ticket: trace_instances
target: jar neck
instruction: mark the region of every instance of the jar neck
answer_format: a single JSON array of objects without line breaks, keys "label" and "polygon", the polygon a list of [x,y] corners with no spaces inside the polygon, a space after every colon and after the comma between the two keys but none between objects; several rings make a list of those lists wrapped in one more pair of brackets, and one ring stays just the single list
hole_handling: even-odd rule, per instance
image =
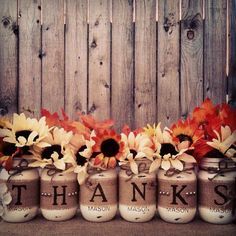
[{"label": "jar neck", "polygon": [[225,168],[223,169],[228,169],[236,167],[236,163],[230,159],[228,158],[203,158],[200,163],[200,169],[203,169],[212,168],[220,169]]}]

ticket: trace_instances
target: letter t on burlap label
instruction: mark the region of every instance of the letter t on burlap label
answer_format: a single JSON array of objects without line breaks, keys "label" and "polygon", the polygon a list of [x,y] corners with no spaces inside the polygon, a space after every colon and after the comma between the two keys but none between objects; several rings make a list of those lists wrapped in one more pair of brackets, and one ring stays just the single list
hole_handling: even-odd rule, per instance
[{"label": "letter t on burlap label", "polygon": [[17,200],[15,204],[16,205],[22,205],[21,198],[22,188],[26,190],[27,190],[27,189],[26,185],[12,185],[12,190],[16,188],[17,188]]}]

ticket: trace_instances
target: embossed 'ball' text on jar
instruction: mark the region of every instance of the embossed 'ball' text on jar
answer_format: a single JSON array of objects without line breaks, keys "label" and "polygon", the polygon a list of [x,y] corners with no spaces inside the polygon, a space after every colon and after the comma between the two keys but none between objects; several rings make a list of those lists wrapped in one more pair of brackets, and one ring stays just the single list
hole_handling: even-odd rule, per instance
[{"label": "embossed 'ball' text on jar", "polygon": [[78,206],[78,187],[77,178],[76,174],[71,172],[69,173],[64,173],[54,170],[47,169],[43,169],[41,175],[40,203],[41,212],[44,217],[48,220],[55,221],[63,221],[68,220],[75,216],[77,212]]},{"label": "embossed 'ball' text on jar", "polygon": [[229,159],[225,158],[203,158],[200,164],[200,170],[198,174],[198,192],[199,190],[198,206],[199,214],[202,219],[210,223],[221,224],[227,224],[231,222],[236,219],[236,204],[235,200],[236,196],[236,163]]},{"label": "embossed 'ball' text on jar", "polygon": [[14,223],[21,222],[25,222],[29,221],[34,218],[38,214],[39,206],[39,174],[37,168],[32,168],[28,167],[28,162],[29,161],[25,160],[30,158],[29,154],[24,160],[24,155],[20,158],[15,158],[13,162],[13,167],[9,172],[2,168],[0,175],[0,183],[6,183],[8,190],[10,193],[12,198],[11,202],[7,207],[2,217],[5,221]]},{"label": "embossed 'ball' text on jar", "polygon": [[88,170],[89,176],[84,184],[80,185],[80,210],[82,215],[86,220],[94,222],[105,222],[113,219],[116,215],[118,206],[117,195],[117,173],[116,169],[111,169],[100,171],[93,169]]},{"label": "embossed 'ball' text on jar", "polygon": [[174,223],[187,223],[193,220],[196,214],[197,206],[197,177],[194,170],[194,166],[191,164],[186,164],[184,170],[180,172],[174,169],[171,169],[167,171],[160,169],[158,172],[158,212],[161,218],[167,222]]},{"label": "embossed 'ball' text on jar", "polygon": [[155,216],[156,210],[156,173],[149,173],[150,161],[146,160],[141,161],[137,161],[139,172],[139,174],[133,174],[130,169],[128,165],[122,166],[119,175],[119,211],[122,218],[128,221],[133,222],[146,222],[151,220]]}]

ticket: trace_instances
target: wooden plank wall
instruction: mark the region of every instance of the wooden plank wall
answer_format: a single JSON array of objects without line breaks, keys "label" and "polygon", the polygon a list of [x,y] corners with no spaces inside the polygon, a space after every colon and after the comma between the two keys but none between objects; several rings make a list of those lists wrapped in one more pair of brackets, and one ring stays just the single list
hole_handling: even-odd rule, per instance
[{"label": "wooden plank wall", "polygon": [[179,118],[185,118],[194,106],[198,105],[208,96],[216,103],[227,101],[236,106],[236,0],[51,0],[0,0],[0,115],[24,112],[31,116],[39,116],[41,107],[47,108],[53,112],[64,108],[70,117],[76,118],[78,112],[94,114],[97,118],[102,119],[113,117],[116,121],[116,127],[120,130],[125,122],[133,128],[147,124],[160,121],[165,125],[169,125]]}]

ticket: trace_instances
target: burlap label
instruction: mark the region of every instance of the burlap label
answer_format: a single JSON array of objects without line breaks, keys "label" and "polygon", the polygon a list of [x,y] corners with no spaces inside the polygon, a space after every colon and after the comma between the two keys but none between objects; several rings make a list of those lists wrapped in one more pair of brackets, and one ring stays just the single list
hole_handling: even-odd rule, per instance
[{"label": "burlap label", "polygon": [[76,180],[72,181],[57,181],[55,180],[51,181],[47,181],[41,180],[41,184],[40,203],[40,207],[44,209],[56,210],[73,208],[78,206],[78,184]]},{"label": "burlap label", "polygon": [[236,196],[236,190],[235,181],[233,180],[222,181],[218,181],[214,179],[212,181],[208,180],[203,180],[199,179],[198,184],[198,202],[199,206],[207,207],[208,208],[212,208],[212,210],[216,209],[227,210],[232,210],[233,207],[233,203]]},{"label": "burlap label", "polygon": [[178,181],[169,179],[167,180],[159,179],[158,182],[158,206],[168,208],[194,208],[196,207],[197,199],[197,181]]},{"label": "burlap label", "polygon": [[80,186],[80,204],[85,205],[96,206],[100,206],[116,204],[117,202],[117,178],[101,178],[97,179],[93,178],[88,178],[88,179],[84,184]]},{"label": "burlap label", "polygon": [[137,206],[146,205],[156,204],[156,180],[155,176],[154,178],[145,174],[138,174],[139,177],[131,178],[128,176],[120,176],[119,179],[119,202],[120,204],[129,205],[133,205]]},{"label": "burlap label", "polygon": [[32,207],[39,206],[39,179],[29,180],[25,180],[19,181],[21,180],[15,180],[11,179],[8,183],[7,181],[8,190],[10,191],[12,197],[12,201],[8,207],[11,211],[12,210],[16,208],[28,208]]}]

